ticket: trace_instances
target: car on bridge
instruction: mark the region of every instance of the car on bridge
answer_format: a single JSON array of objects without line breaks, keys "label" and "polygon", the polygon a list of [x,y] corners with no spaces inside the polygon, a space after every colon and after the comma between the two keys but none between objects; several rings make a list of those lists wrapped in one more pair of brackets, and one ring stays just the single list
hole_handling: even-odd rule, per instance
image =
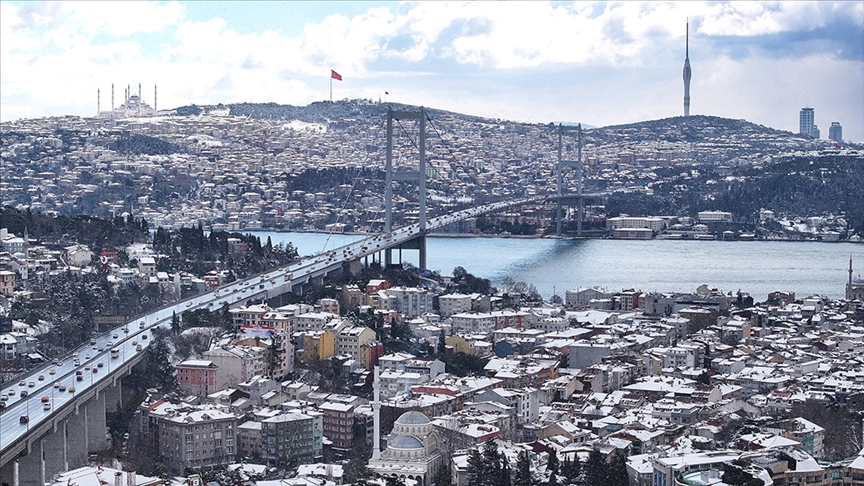
[{"label": "car on bridge", "polygon": [[22,415],[21,417],[20,415],[19,422],[21,424],[25,424],[29,423],[29,417],[26,415]]}]

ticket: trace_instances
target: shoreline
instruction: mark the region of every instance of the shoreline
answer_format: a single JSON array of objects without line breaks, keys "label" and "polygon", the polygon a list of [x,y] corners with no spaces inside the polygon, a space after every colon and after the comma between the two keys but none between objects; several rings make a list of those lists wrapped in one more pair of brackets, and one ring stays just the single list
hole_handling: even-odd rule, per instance
[{"label": "shoreline", "polygon": [[[743,240],[739,239],[730,240],[720,239],[672,238],[662,238],[640,239],[636,238],[628,239],[622,238],[562,236],[549,235],[545,236],[539,235],[470,234],[464,233],[450,234],[438,233],[428,233],[426,237],[445,238],[495,238],[518,239],[550,239],[573,240],[604,240],[627,241],[656,241],[660,240],[673,242],[682,241],[727,242],[731,243],[746,242],[782,242],[803,243],[810,242],[832,244],[848,243],[853,244],[864,244],[864,238],[860,241],[841,240],[833,241],[827,241],[815,239],[801,239],[763,238]],[[294,230],[262,229],[248,230],[230,231],[231,232],[246,233],[291,233],[353,236],[362,237],[373,237],[379,233],[346,232],[332,233],[322,230]]]}]

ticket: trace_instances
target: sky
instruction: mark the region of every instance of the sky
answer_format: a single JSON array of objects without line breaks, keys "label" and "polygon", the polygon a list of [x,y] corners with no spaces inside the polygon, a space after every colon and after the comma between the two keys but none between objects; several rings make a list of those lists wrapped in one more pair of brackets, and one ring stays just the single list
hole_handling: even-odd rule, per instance
[{"label": "sky", "polygon": [[341,74],[343,81],[332,81],[333,99],[377,99],[523,122],[580,122],[595,126],[622,124],[682,115],[686,23],[689,17],[692,113],[739,119],[797,133],[799,109],[812,106],[824,139],[832,122],[842,123],[844,139],[864,143],[864,1],[824,2],[377,2],[20,2],[1,0],[0,5],[0,120],[64,115],[93,116],[97,110],[97,89],[103,110],[110,108],[113,82],[115,106],[121,103],[126,85],[136,94],[141,82],[144,101],[152,105],[154,86],[158,86],[158,109],[193,104],[260,102],[299,105],[330,99],[331,69]]}]

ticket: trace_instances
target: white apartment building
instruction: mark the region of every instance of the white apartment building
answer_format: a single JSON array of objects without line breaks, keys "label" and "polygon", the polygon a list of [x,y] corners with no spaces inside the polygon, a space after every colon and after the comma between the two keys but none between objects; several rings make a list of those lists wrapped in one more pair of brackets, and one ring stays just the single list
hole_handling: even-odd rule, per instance
[{"label": "white apartment building", "polygon": [[408,318],[412,318],[420,316],[424,314],[433,312],[433,295],[427,290],[421,288],[411,287],[392,287],[384,291],[388,297],[389,303],[388,308],[399,312]]},{"label": "white apartment building", "polygon": [[256,375],[266,375],[266,360],[264,348],[249,346],[224,346],[210,349],[202,354],[202,359],[211,361],[217,365],[219,370],[217,377],[216,389],[219,390],[231,387],[236,387],[239,383],[244,382]]},{"label": "white apartment building", "polygon": [[732,213],[728,212],[718,211],[699,211],[698,214],[698,220],[702,222],[731,222],[733,218]]},{"label": "white apartment building", "polygon": [[442,317],[448,317],[454,314],[468,312],[472,309],[472,297],[469,295],[456,293],[439,296],[439,312]]},{"label": "white apartment building", "polygon": [[666,226],[666,221],[660,218],[652,217],[636,217],[622,216],[622,217],[607,218],[607,229],[611,230],[622,229],[649,229],[656,232],[662,231]]}]

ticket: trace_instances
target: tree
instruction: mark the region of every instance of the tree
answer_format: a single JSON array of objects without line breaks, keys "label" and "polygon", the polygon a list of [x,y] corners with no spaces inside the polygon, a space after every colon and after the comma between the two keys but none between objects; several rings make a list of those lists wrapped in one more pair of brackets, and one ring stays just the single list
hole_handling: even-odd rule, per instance
[{"label": "tree", "polygon": [[433,478],[433,482],[435,486],[452,486],[452,474],[448,463],[447,465],[443,465],[438,468]]},{"label": "tree", "polygon": [[473,448],[469,454],[468,461],[468,466],[467,470],[469,483],[473,486],[479,486],[483,484],[487,474],[483,456],[477,448]]},{"label": "tree", "polygon": [[513,478],[513,486],[533,486],[534,483],[531,471],[531,467],[529,455],[527,451],[522,451],[518,456],[515,468],[515,474]]},{"label": "tree", "polygon": [[589,456],[584,466],[584,484],[589,485],[603,485],[607,484],[607,465],[601,454],[597,449],[593,449],[589,454]]},{"label": "tree", "polygon": [[171,325],[171,329],[174,333],[176,335],[180,333],[181,329],[180,320],[176,313],[176,311],[172,311]]},{"label": "tree", "polygon": [[608,479],[608,486],[629,486],[630,482],[628,472],[627,474],[626,457],[622,454],[616,454],[612,464],[607,467]]},{"label": "tree", "polygon": [[442,328],[439,332],[438,341],[436,352],[437,356],[440,358],[444,356],[446,352],[446,344],[444,331]]},{"label": "tree", "polygon": [[572,461],[567,455],[561,465],[561,475],[564,476],[566,484],[575,484],[582,472],[582,465],[578,454],[573,454],[574,457]]}]

